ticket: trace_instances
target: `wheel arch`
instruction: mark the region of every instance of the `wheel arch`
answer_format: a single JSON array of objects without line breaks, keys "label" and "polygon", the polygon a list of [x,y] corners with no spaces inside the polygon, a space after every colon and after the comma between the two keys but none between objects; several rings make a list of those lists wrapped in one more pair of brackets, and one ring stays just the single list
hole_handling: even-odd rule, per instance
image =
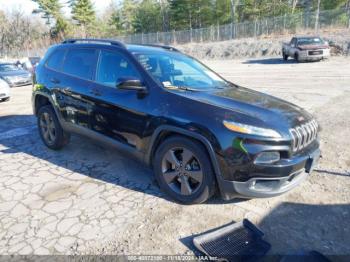
[{"label": "wheel arch", "polygon": [[36,94],[34,98],[34,102],[33,107],[34,115],[38,115],[37,114],[39,110],[42,106],[51,105],[52,105],[52,103],[50,99],[47,95],[41,94]]},{"label": "wheel arch", "polygon": [[202,135],[182,128],[164,125],[157,128],[152,135],[151,140],[149,144],[149,148],[145,156],[145,161],[147,165],[151,166],[153,161],[153,156],[157,149],[160,144],[166,139],[172,136],[183,136],[192,139],[194,139],[204,146],[211,162],[213,169],[215,173],[216,180],[220,191],[220,182],[223,178],[222,179],[220,168],[217,160],[215,151],[212,145],[208,139]]}]

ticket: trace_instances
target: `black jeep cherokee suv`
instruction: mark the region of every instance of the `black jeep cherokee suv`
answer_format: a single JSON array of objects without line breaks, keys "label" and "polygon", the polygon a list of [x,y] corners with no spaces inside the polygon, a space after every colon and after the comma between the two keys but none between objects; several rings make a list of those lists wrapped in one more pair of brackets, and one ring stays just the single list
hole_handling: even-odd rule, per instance
[{"label": "black jeep cherokee suv", "polygon": [[238,86],[226,80],[195,59],[167,46],[125,45],[116,41],[89,39],[72,39],[51,47],[36,69],[32,99],[34,112],[37,117],[40,135],[44,143],[50,148],[56,150],[68,143],[71,133],[81,134],[116,147],[153,167],[156,178],[161,188],[175,200],[187,204],[204,202],[218,190],[223,198],[244,197],[248,198],[276,196],[297,186],[312,170],[319,157],[318,125],[311,115],[297,106],[271,96]]}]

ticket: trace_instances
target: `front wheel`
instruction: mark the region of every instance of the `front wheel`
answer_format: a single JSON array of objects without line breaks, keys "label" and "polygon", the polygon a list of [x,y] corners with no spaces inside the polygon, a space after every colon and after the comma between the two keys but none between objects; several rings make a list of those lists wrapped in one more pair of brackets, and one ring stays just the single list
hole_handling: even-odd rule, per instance
[{"label": "front wheel", "polygon": [[286,61],[287,61],[289,56],[287,54],[286,55],[284,51],[282,54],[283,56],[283,60]]},{"label": "front wheel", "polygon": [[38,112],[38,123],[39,133],[41,138],[47,147],[54,150],[58,150],[64,147],[69,141],[70,137],[69,133],[65,132],[62,128],[52,107],[48,105],[40,108]]},{"label": "front wheel", "polygon": [[215,190],[215,183],[214,174],[210,160],[205,149],[200,143],[184,137],[176,136],[168,139],[163,142],[155,152],[153,164],[156,178],[161,189],[176,201],[185,204],[195,204],[204,202],[214,194]]},{"label": "front wheel", "polygon": [[299,63],[300,62],[300,58],[298,53],[296,53],[295,56],[295,60]]}]

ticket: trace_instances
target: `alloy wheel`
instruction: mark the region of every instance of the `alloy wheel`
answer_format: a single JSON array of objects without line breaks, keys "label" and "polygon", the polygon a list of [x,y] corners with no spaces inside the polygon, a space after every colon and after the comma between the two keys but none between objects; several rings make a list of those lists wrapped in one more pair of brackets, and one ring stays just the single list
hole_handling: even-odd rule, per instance
[{"label": "alloy wheel", "polygon": [[196,192],[202,184],[203,178],[203,172],[201,168],[201,165],[195,154],[188,149],[184,148],[172,148],[166,152],[162,160],[162,174],[167,185],[175,192],[179,194],[187,196],[192,194]]},{"label": "alloy wheel", "polygon": [[55,124],[52,117],[49,113],[45,112],[40,116],[40,126],[43,137],[48,144],[52,144],[55,142],[56,138],[56,131]]}]

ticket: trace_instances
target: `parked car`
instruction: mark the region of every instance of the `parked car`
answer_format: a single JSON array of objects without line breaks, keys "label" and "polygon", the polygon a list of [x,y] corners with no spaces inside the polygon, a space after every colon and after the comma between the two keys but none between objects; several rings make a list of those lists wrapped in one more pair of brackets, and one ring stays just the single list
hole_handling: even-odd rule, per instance
[{"label": "parked car", "polygon": [[39,134],[47,147],[57,150],[65,146],[69,141],[71,133],[81,134],[115,147],[124,152],[137,158],[153,168],[157,180],[161,188],[176,201],[187,204],[199,203],[207,200],[218,190],[224,199],[236,197],[269,197],[281,194],[295,187],[308,177],[317,163],[320,154],[318,136],[318,124],[312,116],[300,107],[277,98],[236,85],[226,80],[195,59],[186,55],[171,47],[163,46],[125,45],[117,41],[81,39],[72,39],[51,47],[36,69],[32,100],[34,113],[37,117]]},{"label": "parked car", "polygon": [[0,63],[0,78],[7,82],[8,83],[10,87],[17,86],[27,85],[32,84],[32,76],[28,71],[18,68],[15,64],[9,63]]},{"label": "parked car", "polygon": [[330,57],[330,47],[328,43],[319,37],[312,37],[308,36],[306,37],[293,37],[289,43],[284,43],[282,49],[283,60],[288,60],[289,56],[293,58],[298,62],[303,61],[318,61]]},{"label": "parked car", "polygon": [[9,86],[4,80],[0,79],[0,102],[2,102],[9,101],[10,99],[10,88]]}]

